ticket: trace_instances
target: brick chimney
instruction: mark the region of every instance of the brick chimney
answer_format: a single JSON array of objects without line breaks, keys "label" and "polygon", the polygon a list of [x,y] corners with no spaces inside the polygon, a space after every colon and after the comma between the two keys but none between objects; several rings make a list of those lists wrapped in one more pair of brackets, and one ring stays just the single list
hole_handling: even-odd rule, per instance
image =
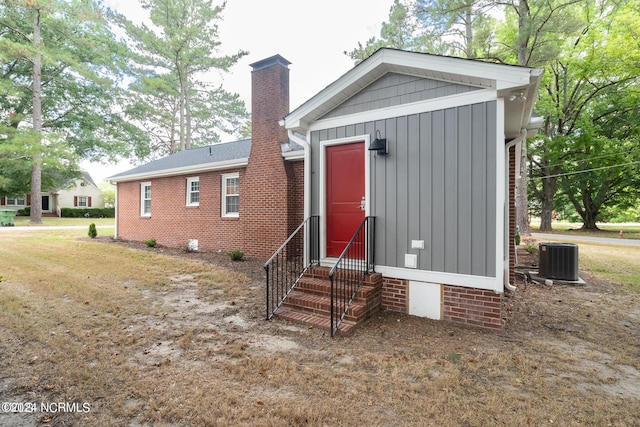
[{"label": "brick chimney", "polygon": [[288,141],[287,131],[278,123],[289,113],[289,62],[279,54],[252,64],[252,105],[251,109],[252,131],[252,145],[248,164],[240,188],[241,194],[240,219],[244,237],[244,252],[248,255],[264,259],[268,259],[286,239],[289,233],[289,197],[288,168],[282,156],[281,143]]}]

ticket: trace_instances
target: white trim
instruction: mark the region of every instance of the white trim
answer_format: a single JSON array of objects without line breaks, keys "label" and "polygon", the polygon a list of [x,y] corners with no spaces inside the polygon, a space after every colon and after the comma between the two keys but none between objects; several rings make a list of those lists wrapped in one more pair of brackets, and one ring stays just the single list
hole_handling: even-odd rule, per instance
[{"label": "white trim", "polygon": [[114,231],[114,239],[118,239],[118,221],[119,217],[118,212],[118,187],[119,186],[115,185],[115,189],[114,208],[114,218],[115,222]]},{"label": "white trim", "polygon": [[[239,172],[233,172],[235,173],[221,174],[221,216],[227,218],[239,218],[239,212],[235,212],[227,213],[226,198],[228,195],[226,191],[227,181],[228,179],[232,179],[237,178],[239,183]],[[239,192],[238,197],[239,199]]]},{"label": "white trim", "polygon": [[423,77],[498,90],[507,90],[511,88],[525,87],[540,81],[541,70],[531,68],[491,63],[458,58],[387,49],[381,49],[350,70],[302,105],[285,117],[286,129],[307,129],[307,120],[315,118],[330,110],[388,72],[392,72]]},{"label": "white trim", "polygon": [[[197,206],[199,206],[200,192],[200,185],[199,176],[194,176],[196,177],[190,177],[186,178],[186,206],[192,207]],[[191,191],[191,184],[194,182],[198,182],[198,202],[191,202],[191,197],[192,193],[196,193],[193,191]]]},{"label": "white trim", "polygon": [[295,151],[292,151],[283,153],[282,157],[286,160],[289,161],[293,161],[304,160],[305,158],[304,150],[299,150]]},{"label": "white trim", "polygon": [[320,226],[320,258],[326,258],[326,146],[343,145],[353,143],[363,142],[364,146],[364,160],[365,168],[364,172],[365,186],[365,217],[370,215],[370,170],[369,153],[368,148],[370,144],[370,134],[364,134],[351,137],[347,137],[329,140],[320,141],[319,145],[320,149],[319,184],[319,198]]},{"label": "white trim", "polygon": [[152,189],[151,187],[152,183],[149,181],[145,181],[147,182],[141,182],[140,185],[140,216],[143,217],[150,217],[151,215],[151,206],[149,207],[149,211],[147,214],[144,210],[145,200],[145,193],[144,189],[148,186],[150,191],[150,195],[149,199],[150,203],[152,199],[152,192],[151,194]]},{"label": "white trim", "polygon": [[109,178],[109,182],[113,183],[160,177],[166,177],[170,176],[191,174],[235,168],[247,166],[248,162],[248,158],[244,158],[240,159],[237,159],[219,162],[208,163],[192,166],[188,166],[143,173],[121,176],[113,178]]},{"label": "white trim", "polygon": [[497,293],[502,293],[501,278],[497,277],[479,276],[441,272],[412,269],[375,265],[375,272],[380,273],[385,277],[392,278],[456,286],[489,290],[493,290]]},{"label": "white trim", "polygon": [[[505,157],[504,112],[505,107],[504,102],[504,98],[499,98],[497,104],[496,142],[496,186],[495,190],[496,198],[496,209],[495,264],[495,271],[498,278],[508,264],[508,260],[505,262],[505,249],[503,244],[505,237],[505,228],[509,229],[508,224],[505,226],[505,208],[508,209],[507,203],[508,199],[508,181],[503,172],[507,166]],[[504,290],[504,280],[501,280],[496,283],[495,291],[501,294]],[[509,254],[507,249],[506,254]]]},{"label": "white trim", "polygon": [[348,125],[355,123],[371,122],[393,117],[399,117],[416,114],[481,103],[493,101],[498,98],[496,90],[479,90],[470,92],[399,105],[331,118],[327,119],[319,120],[309,126],[309,130],[312,131]]}]

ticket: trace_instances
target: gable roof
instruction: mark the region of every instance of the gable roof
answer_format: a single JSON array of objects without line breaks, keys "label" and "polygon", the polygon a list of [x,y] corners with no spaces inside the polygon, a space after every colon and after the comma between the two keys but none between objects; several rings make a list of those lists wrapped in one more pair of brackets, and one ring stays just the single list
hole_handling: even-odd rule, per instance
[{"label": "gable roof", "polygon": [[139,166],[108,178],[109,182],[117,182],[151,178],[163,176],[168,176],[217,170],[247,165],[251,147],[251,138],[237,141],[217,144],[180,151],[173,154]]},{"label": "gable roof", "polygon": [[535,98],[540,82],[543,70],[518,66],[490,63],[477,60],[459,58],[385,48],[381,48],[285,117],[284,122],[285,127],[304,134],[310,123],[317,120],[386,74],[391,72],[450,82],[497,91],[498,96],[506,97],[522,93],[523,102],[513,103],[505,103],[505,134],[507,138],[518,136],[522,128],[526,128],[533,109]]}]

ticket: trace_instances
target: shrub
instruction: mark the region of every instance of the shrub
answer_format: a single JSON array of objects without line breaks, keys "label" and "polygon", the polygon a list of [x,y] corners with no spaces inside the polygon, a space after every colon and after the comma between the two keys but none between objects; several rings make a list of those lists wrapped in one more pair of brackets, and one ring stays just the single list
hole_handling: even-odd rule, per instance
[{"label": "shrub", "polygon": [[150,238],[152,239],[145,240],[144,243],[147,247],[155,247],[156,245],[156,239],[154,238]]},{"label": "shrub", "polygon": [[242,260],[244,255],[242,251],[238,250],[234,250],[227,253],[233,261],[238,261]]},{"label": "shrub", "polygon": [[538,251],[538,246],[528,245],[524,247],[524,249],[525,251],[531,254],[536,254]]},{"label": "shrub", "polygon": [[97,234],[95,223],[91,223],[89,227],[88,234],[88,236],[92,238],[96,238]]},{"label": "shrub", "polygon": [[90,217],[93,218],[115,218],[115,208],[61,208],[61,217],[74,218]]}]

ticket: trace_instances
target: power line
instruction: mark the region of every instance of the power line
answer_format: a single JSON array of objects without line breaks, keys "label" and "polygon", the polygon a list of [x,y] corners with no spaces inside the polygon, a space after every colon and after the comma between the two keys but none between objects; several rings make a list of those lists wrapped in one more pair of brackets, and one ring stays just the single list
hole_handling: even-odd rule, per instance
[{"label": "power line", "polygon": [[562,173],[553,175],[549,175],[540,177],[530,177],[530,179],[541,179],[559,177],[578,174],[595,171],[608,169],[625,166],[631,165],[640,164],[640,161],[634,161],[636,162],[631,162],[623,164],[614,165],[595,168],[577,171]]},{"label": "power line", "polygon": [[[640,148],[636,148],[634,149],[626,150],[622,152],[613,153],[600,156],[591,157],[583,159],[573,160],[571,161],[578,163],[590,161],[592,160],[599,159],[616,156],[622,154],[630,154],[636,151],[640,150]],[[555,163],[557,164],[549,165],[548,168],[552,168],[556,166],[561,166],[565,163]]]}]

